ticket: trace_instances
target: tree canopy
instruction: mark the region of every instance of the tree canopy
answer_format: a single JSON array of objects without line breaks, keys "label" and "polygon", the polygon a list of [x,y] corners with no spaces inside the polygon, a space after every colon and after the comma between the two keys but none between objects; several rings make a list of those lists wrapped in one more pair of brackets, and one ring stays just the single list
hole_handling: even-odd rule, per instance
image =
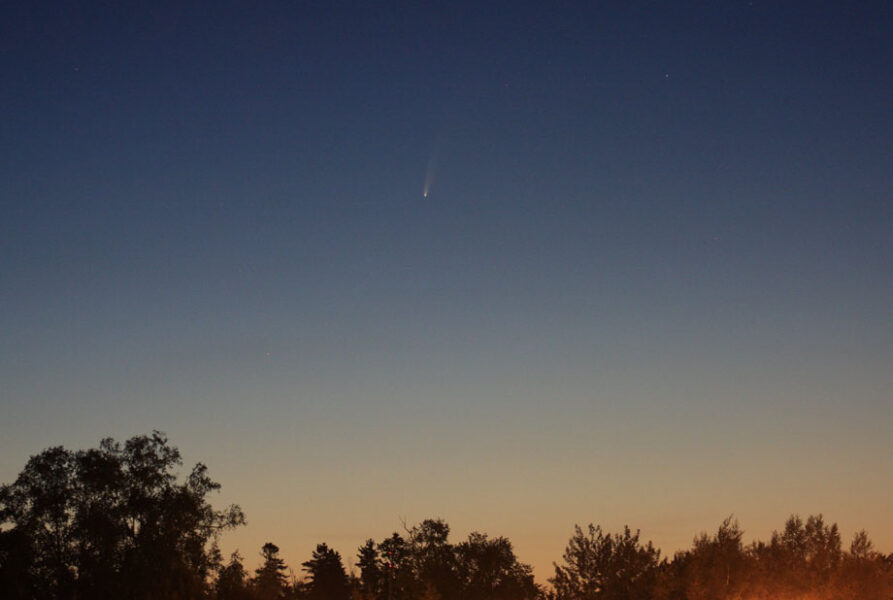
[{"label": "tree canopy", "polygon": [[590,524],[586,533],[577,525],[564,554],[564,566],[555,566],[555,575],[551,580],[558,600],[644,600],[650,597],[660,554],[649,542],[643,545],[639,541],[639,531],[634,533],[627,527],[619,534],[604,533],[600,527]]},{"label": "tree canopy", "polygon": [[510,539],[474,532],[456,544],[450,540],[451,529],[443,519],[427,519],[377,541],[369,539],[357,549],[355,565],[360,571],[347,573],[340,553],[321,541],[301,565],[304,579],[296,579],[272,541],[260,548],[260,564],[250,577],[237,550],[224,565],[216,544],[220,533],[246,522],[238,505],[219,510],[209,504],[209,495],[220,488],[200,462],[180,478],[181,455],[162,433],[156,432],[120,442],[104,438],[96,449],[73,451],[54,446],[30,458],[14,482],[0,486],[0,598],[12,600],[157,600],[797,600],[890,600],[893,596],[893,556],[878,553],[865,531],[858,532],[845,551],[837,525],[826,521],[822,515],[792,516],[767,540],[744,544],[744,532],[731,516],[722,522],[714,533],[695,536],[691,547],[663,560],[656,548],[627,526],[617,533],[604,532],[600,525],[576,526],[547,589],[536,585],[531,567],[516,558]]},{"label": "tree canopy", "polygon": [[183,463],[179,452],[162,433],[157,432],[128,439],[123,445],[109,438],[102,441],[97,449],[75,451],[55,446],[31,458],[13,483],[0,487],[0,524],[11,528],[3,533],[3,545],[15,547],[1,565],[4,579],[13,579],[16,585],[11,594],[29,598],[119,598],[146,599],[198,597],[215,567],[217,554],[213,546],[220,532],[244,524],[244,515],[237,505],[216,511],[208,502],[207,496],[221,487],[210,478],[203,463],[196,464],[183,482],[179,481],[175,469]]},{"label": "tree canopy", "polygon": [[312,554],[312,558],[302,564],[304,570],[308,575],[308,584],[307,589],[309,597],[314,600],[347,600],[349,593],[349,585],[340,554],[323,543],[317,545]]}]

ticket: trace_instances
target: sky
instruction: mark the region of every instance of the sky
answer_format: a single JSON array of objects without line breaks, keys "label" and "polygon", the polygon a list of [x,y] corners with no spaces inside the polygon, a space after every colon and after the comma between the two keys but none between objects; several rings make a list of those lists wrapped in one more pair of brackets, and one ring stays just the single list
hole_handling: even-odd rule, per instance
[{"label": "sky", "polygon": [[203,461],[223,487],[214,504],[239,503],[249,523],[221,540],[255,564],[262,543],[274,541],[296,573],[317,542],[328,542],[352,564],[357,546],[429,517],[445,518],[456,542],[474,530],[507,537],[544,583],[577,524],[629,525],[670,555],[733,513],[750,539],[766,539],[790,514],[823,514],[848,537],[864,527],[882,551],[893,552],[893,369],[893,6],[882,2],[729,2],[305,2],[156,2],[136,8],[110,2],[4,3],[0,22],[0,482],[12,482],[29,457],[50,446],[95,447],[101,438],[165,431],[188,465]]}]

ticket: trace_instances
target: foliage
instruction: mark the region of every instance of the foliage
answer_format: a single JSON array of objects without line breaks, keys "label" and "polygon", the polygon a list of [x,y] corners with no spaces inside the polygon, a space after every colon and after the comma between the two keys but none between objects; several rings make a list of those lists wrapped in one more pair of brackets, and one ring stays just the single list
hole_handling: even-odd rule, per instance
[{"label": "foliage", "polygon": [[356,566],[360,569],[359,588],[359,595],[362,600],[374,600],[381,597],[385,591],[387,566],[382,563],[378,550],[373,539],[369,539],[358,549]]},{"label": "foliage", "polygon": [[639,532],[632,533],[628,526],[619,534],[605,534],[600,527],[590,524],[586,533],[577,525],[564,554],[564,566],[555,565],[555,575],[551,580],[558,600],[645,600],[650,599],[659,561],[659,552],[649,542],[645,545],[639,544]]},{"label": "foliage", "polygon": [[458,579],[456,575],[456,561],[453,547],[449,542],[449,525],[441,519],[426,519],[408,531],[408,555],[414,578],[415,595],[434,600],[448,600],[456,597],[458,592]]},{"label": "foliage", "polygon": [[688,558],[685,570],[685,586],[688,600],[710,600],[716,598],[737,597],[746,584],[747,561],[742,540],[743,532],[736,521],[729,517],[721,524],[716,533],[711,538],[704,534],[695,539],[693,548]]},{"label": "foliage", "polygon": [[502,537],[491,539],[481,533],[471,533],[466,541],[453,545],[449,540],[450,527],[442,519],[428,519],[406,530],[407,539],[395,532],[376,546],[371,539],[358,549],[359,585],[359,597],[364,599],[387,600],[503,600],[531,600],[540,596],[541,590],[534,584],[531,567],[518,561],[508,540]]},{"label": "foliage", "polygon": [[404,538],[395,531],[391,536],[382,541],[378,546],[381,568],[385,576],[385,581],[380,598],[386,598],[390,600],[410,600],[414,598],[417,574],[413,571],[411,556],[411,548]]},{"label": "foliage", "polygon": [[232,553],[229,563],[221,568],[214,586],[216,600],[252,600],[252,596],[251,591],[248,586],[247,573],[243,565],[241,555],[237,551]]},{"label": "foliage", "polygon": [[221,486],[210,479],[204,464],[197,464],[182,484],[173,470],[182,463],[179,451],[159,431],[147,436],[136,436],[122,445],[109,438],[101,441],[99,448],[74,452],[57,446],[32,457],[14,483],[0,487],[0,525],[12,526],[3,535],[3,544],[17,547],[0,565],[0,582],[16,572],[13,583],[35,599],[71,598],[107,598],[156,599],[197,597],[202,594],[208,576],[217,564],[213,544],[220,532],[244,523],[244,516],[236,505],[222,511],[214,510],[205,498]]},{"label": "foliage", "polygon": [[307,588],[309,597],[313,600],[347,600],[349,593],[348,579],[344,569],[340,554],[323,543],[317,545],[312,554],[312,558],[302,564],[304,570],[308,575],[308,583]]},{"label": "foliage", "polygon": [[285,573],[287,569],[285,563],[279,556],[279,547],[269,542],[262,547],[261,554],[264,563],[255,571],[255,578],[251,581],[256,600],[280,600],[286,597],[288,590],[288,583]]},{"label": "foliage", "polygon": [[535,584],[531,568],[517,560],[510,540],[475,532],[455,545],[449,540],[450,526],[442,519],[429,519],[379,541],[367,540],[357,551],[358,576],[347,576],[340,554],[321,542],[302,565],[307,579],[293,584],[286,575],[288,569],[275,544],[267,543],[261,549],[262,562],[250,579],[237,551],[224,566],[215,542],[221,532],[244,523],[244,516],[237,506],[215,511],[206,498],[219,488],[199,462],[182,482],[175,471],[182,463],[179,451],[159,432],[120,443],[105,438],[97,448],[75,452],[57,446],[32,457],[14,482],[0,487],[0,598],[12,600],[101,600],[122,598],[144,600],[625,600],[893,600],[893,557],[877,552],[867,534],[859,531],[844,551],[837,524],[827,524],[822,515],[790,517],[768,541],[743,545],[744,532],[730,516],[711,535],[700,533],[688,550],[677,552],[671,560],[660,560],[660,552],[627,527],[613,535],[592,524],[586,531],[577,526],[551,581],[553,589],[546,591]]},{"label": "foliage", "polygon": [[715,535],[709,538],[705,533],[695,539],[692,549],[677,554],[672,562],[661,564],[654,591],[655,600],[889,600],[893,595],[893,562],[871,550],[871,543],[863,531],[856,535],[848,553],[842,550],[839,532],[835,524],[827,525],[820,514],[803,520],[797,516],[790,516],[781,532],[774,532],[769,543],[757,542],[748,547],[742,545],[743,532],[731,518],[724,521]]},{"label": "foliage", "polygon": [[456,547],[456,566],[459,578],[460,596],[470,600],[507,600],[514,599],[533,600],[539,596],[540,591],[535,584],[530,566],[519,562],[515,556],[511,543],[507,538],[501,537],[491,539],[485,534],[475,532],[470,534],[467,540]]}]

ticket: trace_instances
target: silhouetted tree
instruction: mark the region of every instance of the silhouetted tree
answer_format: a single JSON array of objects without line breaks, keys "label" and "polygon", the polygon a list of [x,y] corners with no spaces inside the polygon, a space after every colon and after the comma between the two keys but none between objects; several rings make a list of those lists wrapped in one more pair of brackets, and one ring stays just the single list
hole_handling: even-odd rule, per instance
[{"label": "silhouetted tree", "polygon": [[626,527],[618,534],[605,534],[600,527],[576,528],[547,591],[535,585],[530,567],[517,561],[509,539],[472,532],[464,543],[450,544],[450,528],[442,519],[428,519],[406,530],[406,539],[397,532],[376,545],[371,539],[358,549],[359,577],[347,576],[339,554],[322,543],[302,565],[308,579],[290,586],[278,547],[268,542],[261,550],[263,562],[249,581],[238,552],[223,566],[215,540],[220,532],[245,522],[238,506],[214,511],[206,497],[220,486],[211,480],[204,465],[198,463],[182,482],[174,471],[182,462],[178,451],[157,431],[150,436],[133,437],[122,445],[108,438],[96,449],[73,452],[57,446],[32,457],[12,484],[0,486],[0,600],[13,600],[289,600],[773,600],[893,600],[893,557],[876,552],[866,532],[857,532],[847,552],[843,552],[837,524],[827,525],[821,515],[789,518],[767,543],[758,541],[744,548],[740,526],[730,517],[721,523],[715,534],[695,537],[692,547],[661,563],[659,552]]},{"label": "silhouetted tree", "polygon": [[890,600],[893,596],[893,562],[876,551],[865,530],[856,533],[850,546],[850,551],[842,559],[840,567],[835,575],[833,587],[836,597],[845,600]]},{"label": "silhouetted tree", "polygon": [[359,587],[361,597],[365,600],[376,600],[382,597],[385,592],[386,579],[385,581],[386,572],[381,563],[378,551],[373,540],[369,539],[358,550],[356,566],[360,568]]},{"label": "silhouetted tree", "polygon": [[237,551],[232,553],[228,564],[220,568],[217,579],[214,586],[216,600],[252,600],[252,595],[248,586],[247,573],[243,565],[241,555]]},{"label": "silhouetted tree", "polygon": [[554,587],[557,600],[646,600],[651,598],[659,560],[659,553],[650,542],[643,546],[639,542],[639,531],[633,534],[627,526],[620,534],[604,534],[601,528],[590,524],[586,535],[577,525],[564,554],[564,566],[555,565],[555,576],[549,580]]},{"label": "silhouetted tree", "polygon": [[10,531],[0,531],[0,596],[8,600],[28,600],[39,597],[31,570],[34,560],[32,547],[30,541],[23,531],[14,529]]},{"label": "silhouetted tree", "polygon": [[260,567],[256,569],[254,578],[252,582],[252,588],[258,600],[278,600],[285,598],[288,587],[286,575],[287,568],[283,560],[279,556],[279,547],[269,542],[262,547],[261,554],[263,561]]},{"label": "silhouetted tree", "polygon": [[684,571],[686,596],[690,600],[716,600],[739,597],[741,588],[747,583],[746,579],[747,559],[742,542],[743,532],[736,521],[729,516],[719,527],[716,533],[711,537],[705,534],[695,538],[693,548],[686,560],[686,567]]},{"label": "silhouetted tree", "polygon": [[687,578],[692,556],[692,551],[678,551],[671,561],[661,561],[658,566],[653,589],[653,600],[688,600],[688,585]]},{"label": "silhouetted tree", "polygon": [[440,519],[426,519],[409,530],[409,556],[416,582],[416,593],[432,600],[453,600],[458,594],[458,579],[456,575],[454,550],[448,540],[450,529],[448,524]]},{"label": "silhouetted tree", "polygon": [[541,592],[535,584],[531,568],[525,564],[518,562],[508,539],[501,537],[490,539],[484,534],[473,532],[465,542],[456,545],[456,568],[461,598],[469,600],[534,600]]},{"label": "silhouetted tree", "polygon": [[[15,567],[27,571],[27,583],[35,599],[79,598],[105,598],[158,599],[201,596],[217,556],[210,547],[220,531],[244,523],[244,517],[237,505],[218,512],[207,503],[207,495],[221,487],[208,477],[205,465],[197,464],[184,482],[179,484],[174,469],[182,463],[178,449],[169,445],[164,435],[156,431],[150,436],[136,436],[122,445],[106,438],[97,449],[73,452],[57,446],[31,458],[14,483],[0,487],[0,526],[10,524],[17,544],[23,549],[28,564]],[[6,560],[0,570],[9,571]]]},{"label": "silhouetted tree", "polygon": [[0,525],[11,522],[18,548],[27,549],[28,564],[19,566],[25,568],[35,598],[63,598],[73,595],[78,544],[74,540],[78,500],[76,494],[76,455],[61,447],[54,447],[32,457],[13,484],[0,487]]},{"label": "silhouetted tree", "polygon": [[309,596],[312,600],[347,600],[349,596],[349,585],[340,554],[323,543],[317,545],[310,560],[302,563],[303,569],[308,575],[307,588]]},{"label": "silhouetted tree", "polygon": [[410,549],[405,539],[399,534],[395,532],[388,538],[382,541],[378,546],[381,567],[385,577],[385,581],[383,593],[388,600],[409,600],[413,598],[413,591],[416,586],[415,579],[410,560]]},{"label": "silhouetted tree", "polygon": [[793,515],[786,522],[782,532],[773,532],[769,545],[756,545],[753,552],[759,561],[761,576],[758,580],[771,588],[772,593],[794,595],[824,590],[842,558],[840,538],[836,524],[828,526],[824,523],[822,515],[809,516],[805,522],[798,515]]}]

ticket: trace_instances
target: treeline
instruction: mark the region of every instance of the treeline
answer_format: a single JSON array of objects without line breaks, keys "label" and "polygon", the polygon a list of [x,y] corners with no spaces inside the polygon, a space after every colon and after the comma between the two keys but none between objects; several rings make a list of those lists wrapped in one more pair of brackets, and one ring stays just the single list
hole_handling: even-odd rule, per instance
[{"label": "treeline", "polygon": [[886,556],[874,550],[865,531],[856,533],[848,551],[843,551],[837,524],[826,525],[822,516],[816,515],[803,520],[797,516],[790,517],[781,532],[774,532],[769,542],[742,543],[743,533],[736,521],[727,518],[713,535],[703,534],[695,538],[692,549],[679,552],[671,559],[661,559],[659,550],[639,540],[639,533],[626,528],[618,534],[604,533],[600,527],[591,525],[585,531],[577,527],[550,582],[554,589],[548,593],[559,600],[607,599],[624,600],[890,600],[893,596],[893,554]]},{"label": "treeline", "polygon": [[290,571],[278,554],[278,547],[271,543],[264,544],[261,553],[264,561],[250,578],[242,563],[242,557],[235,552],[213,584],[213,596],[218,600],[272,600],[277,599],[336,600],[376,600],[401,599],[410,600],[465,599],[472,600],[501,599],[534,600],[542,597],[542,589],[535,584],[531,567],[518,561],[507,538],[490,538],[484,534],[472,532],[464,542],[455,545],[448,542],[449,526],[442,520],[429,519],[405,531],[404,535],[396,533],[378,543],[371,539],[358,549],[354,565],[357,569],[348,574],[339,553],[322,544],[317,545],[310,560],[302,563],[302,578],[293,580],[288,576]]},{"label": "treeline", "polygon": [[220,487],[199,463],[182,482],[175,473],[182,459],[163,434],[157,432],[119,443],[107,438],[96,449],[71,451],[57,446],[31,458],[13,483],[0,487],[0,598],[47,600],[153,599],[162,600],[787,600],[893,600],[893,556],[875,552],[866,533],[859,532],[845,551],[836,524],[826,524],[822,516],[792,517],[767,541],[744,545],[742,529],[729,517],[713,534],[696,536],[692,548],[668,558],[630,529],[608,534],[597,526],[577,527],[547,587],[535,584],[530,566],[518,560],[508,539],[475,532],[459,543],[450,542],[447,522],[431,518],[379,541],[367,540],[348,561],[324,543],[318,544],[295,574],[279,555],[278,546],[269,542],[260,549],[262,563],[250,572],[237,552],[224,560],[216,544],[221,533],[246,522],[238,505],[218,510],[209,505],[208,495]]}]

